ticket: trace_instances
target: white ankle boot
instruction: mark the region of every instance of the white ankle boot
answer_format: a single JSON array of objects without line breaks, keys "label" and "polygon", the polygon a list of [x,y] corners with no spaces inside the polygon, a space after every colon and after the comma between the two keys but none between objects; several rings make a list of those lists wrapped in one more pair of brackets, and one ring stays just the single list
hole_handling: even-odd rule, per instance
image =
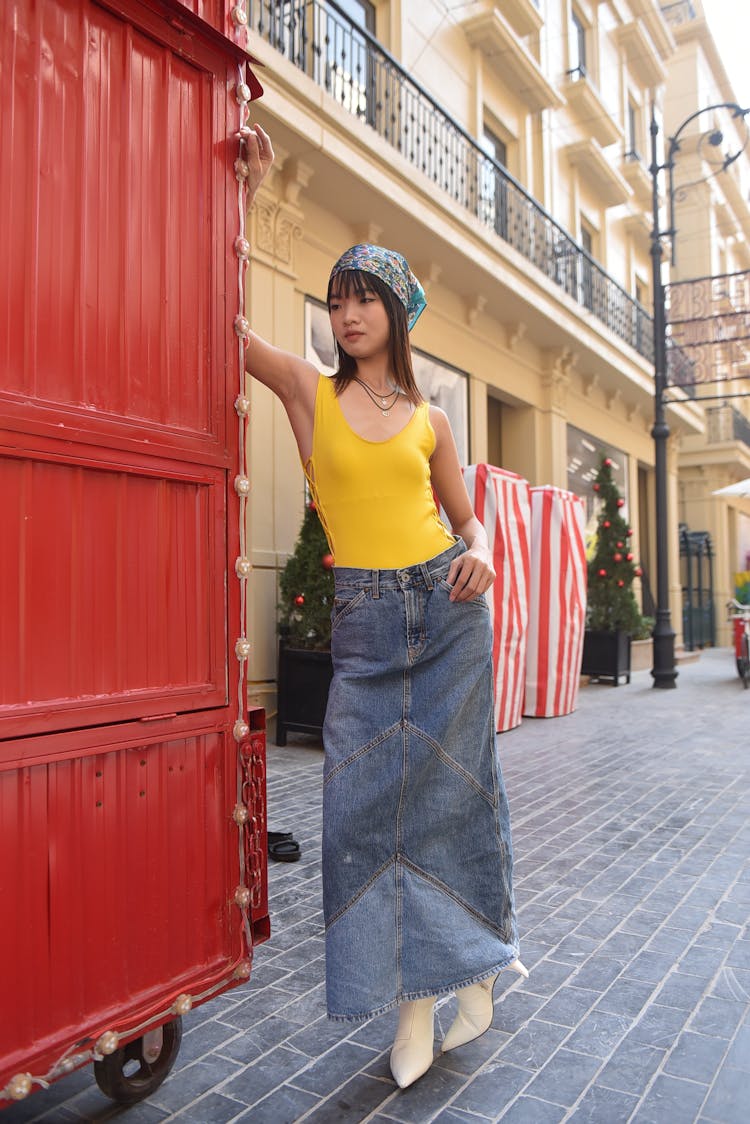
[{"label": "white ankle boot", "polygon": [[425,1073],[433,1063],[434,1013],[435,997],[429,997],[424,999],[402,1003],[399,1008],[399,1022],[390,1056],[390,1068],[396,1083],[402,1088],[409,1086]]},{"label": "white ankle boot", "polygon": [[[498,975],[458,990],[456,994],[458,1006],[458,1012],[442,1043],[442,1052],[446,1052],[468,1043],[485,1033],[491,1025],[493,1017],[493,989]],[[528,979],[528,971],[518,958],[506,967]]]}]

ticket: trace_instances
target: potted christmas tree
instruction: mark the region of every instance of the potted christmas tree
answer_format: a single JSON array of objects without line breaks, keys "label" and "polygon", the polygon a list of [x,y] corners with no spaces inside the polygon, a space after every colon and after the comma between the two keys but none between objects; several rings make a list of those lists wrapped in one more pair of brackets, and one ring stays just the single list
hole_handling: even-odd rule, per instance
[{"label": "potted christmas tree", "polygon": [[288,730],[321,735],[332,672],[330,649],[330,616],[334,592],[333,561],[323,529],[313,503],[308,503],[294,551],[280,575],[280,596],[277,725],[276,742],[285,746]]},{"label": "potted christmas tree", "polygon": [[582,673],[598,679],[611,680],[616,686],[623,674],[630,683],[630,660],[631,638],[643,631],[644,622],[632,589],[634,579],[641,574],[630,548],[632,532],[621,512],[624,502],[614,481],[612,459],[605,457],[601,462],[593,487],[603,502],[597,523],[596,550],[588,565],[587,626],[584,637]]}]

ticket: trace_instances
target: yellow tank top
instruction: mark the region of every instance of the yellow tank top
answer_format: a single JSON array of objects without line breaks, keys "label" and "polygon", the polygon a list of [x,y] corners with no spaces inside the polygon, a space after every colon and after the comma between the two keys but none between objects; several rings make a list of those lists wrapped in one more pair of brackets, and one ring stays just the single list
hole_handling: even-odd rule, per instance
[{"label": "yellow tank top", "polygon": [[319,376],[315,406],[312,454],[304,470],[337,566],[379,569],[399,568],[427,561],[456,542],[439,516],[432,491],[429,459],[435,447],[435,434],[429,419],[429,403],[421,402],[401,431],[385,441],[370,441],[356,434],[346,421],[337,398],[333,378]]}]

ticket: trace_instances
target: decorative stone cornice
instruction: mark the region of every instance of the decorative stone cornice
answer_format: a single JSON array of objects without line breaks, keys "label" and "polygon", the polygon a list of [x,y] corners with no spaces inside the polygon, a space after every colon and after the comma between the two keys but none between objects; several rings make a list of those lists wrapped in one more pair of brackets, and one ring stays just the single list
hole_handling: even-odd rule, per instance
[{"label": "decorative stone cornice", "polygon": [[432,261],[424,261],[411,266],[412,270],[420,281],[427,297],[429,297],[431,292],[438,283],[442,273],[442,266],[436,262]]},{"label": "decorative stone cornice", "polygon": [[286,271],[294,272],[294,244],[302,235],[302,213],[300,209],[287,203],[279,202],[272,194],[261,189],[256,196],[251,215],[252,237],[252,245],[257,256],[269,259],[269,264],[285,267]]},{"label": "decorative stone cornice", "polygon": [[300,191],[308,186],[314,173],[312,167],[298,158],[294,158],[285,162],[282,171],[282,175],[284,187],[284,197],[285,202],[298,207]]},{"label": "decorative stone cornice", "polygon": [[383,228],[379,225],[371,221],[357,223],[352,227],[354,238],[354,244],[367,243],[378,245],[382,242]]},{"label": "decorative stone cornice", "polygon": [[522,341],[526,335],[528,327],[525,321],[520,320],[513,324],[507,324],[507,346],[512,351],[516,351]]},{"label": "decorative stone cornice", "polygon": [[567,397],[571,382],[571,372],[578,358],[577,354],[567,347],[560,350],[547,353],[548,364],[541,374],[542,385],[547,393],[549,400],[550,409],[560,412],[566,412]]},{"label": "decorative stone cornice", "polygon": [[582,380],[583,392],[585,396],[590,399],[593,397],[600,384],[599,374],[595,372],[592,374],[582,376]]},{"label": "decorative stone cornice", "polygon": [[628,407],[627,416],[628,423],[634,426],[638,425],[643,426],[646,420],[643,416],[640,403],[637,403]]},{"label": "decorative stone cornice", "polygon": [[484,310],[487,304],[487,298],[481,294],[476,294],[467,301],[467,308],[466,313],[467,323],[473,328],[479,316]]},{"label": "decorative stone cornice", "polygon": [[607,396],[606,404],[608,412],[612,413],[618,410],[623,401],[621,388],[618,387]]},{"label": "decorative stone cornice", "polygon": [[257,193],[251,213],[252,243],[256,254],[267,259],[269,263],[289,274],[294,274],[294,244],[302,235],[303,213],[299,205],[300,193],[309,185],[314,170],[301,160],[294,158],[289,159],[287,152],[277,150],[275,166]]}]

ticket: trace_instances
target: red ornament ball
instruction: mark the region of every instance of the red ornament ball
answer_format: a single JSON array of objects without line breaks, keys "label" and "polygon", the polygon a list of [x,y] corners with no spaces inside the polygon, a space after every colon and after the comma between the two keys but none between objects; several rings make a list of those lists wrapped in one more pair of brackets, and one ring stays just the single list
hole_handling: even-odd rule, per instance
[{"label": "red ornament ball", "polygon": [[624,587],[624,581],[622,580],[618,580],[617,584],[620,588]]},{"label": "red ornament ball", "polygon": [[595,492],[599,492],[600,488],[600,486],[597,482],[593,484],[593,489]]},{"label": "red ornament ball", "polygon": [[621,497],[617,499],[617,507],[621,509],[624,505],[625,501]]},{"label": "red ornament ball", "polygon": [[622,549],[624,547],[624,543],[620,541],[619,540],[616,544],[618,549]]},{"label": "red ornament ball", "polygon": [[618,552],[613,555],[613,557],[615,562],[618,563],[622,561],[622,554]]},{"label": "red ornament ball", "polygon": [[300,594],[294,598],[294,602],[296,606],[301,606],[305,603],[305,599],[304,595]]},{"label": "red ornament ball", "polygon": [[612,526],[609,520],[605,520],[602,525],[604,529],[608,529]]},{"label": "red ornament ball", "polygon": [[633,533],[633,529],[629,528],[627,531],[627,535],[630,536],[632,536],[634,532]]},{"label": "red ornament ball", "polygon": [[607,576],[607,570],[603,568],[598,571],[598,576],[602,577],[603,578]]},{"label": "red ornament ball", "polygon": [[317,508],[315,502],[311,500],[307,505],[309,510],[313,512],[317,512]]},{"label": "red ornament ball", "polygon": [[626,555],[626,559],[628,562],[632,562],[634,557],[633,553],[629,553]]},{"label": "red ornament ball", "polygon": [[324,568],[330,570],[334,565],[334,558],[331,553],[327,553],[322,556],[321,561]]},{"label": "red ornament ball", "polygon": [[643,573],[641,567],[636,567],[635,571],[634,571],[636,576],[641,577]]},{"label": "red ornament ball", "polygon": [[608,467],[612,467],[613,463],[611,459],[609,458],[605,458],[603,462],[604,466],[610,468]]}]

